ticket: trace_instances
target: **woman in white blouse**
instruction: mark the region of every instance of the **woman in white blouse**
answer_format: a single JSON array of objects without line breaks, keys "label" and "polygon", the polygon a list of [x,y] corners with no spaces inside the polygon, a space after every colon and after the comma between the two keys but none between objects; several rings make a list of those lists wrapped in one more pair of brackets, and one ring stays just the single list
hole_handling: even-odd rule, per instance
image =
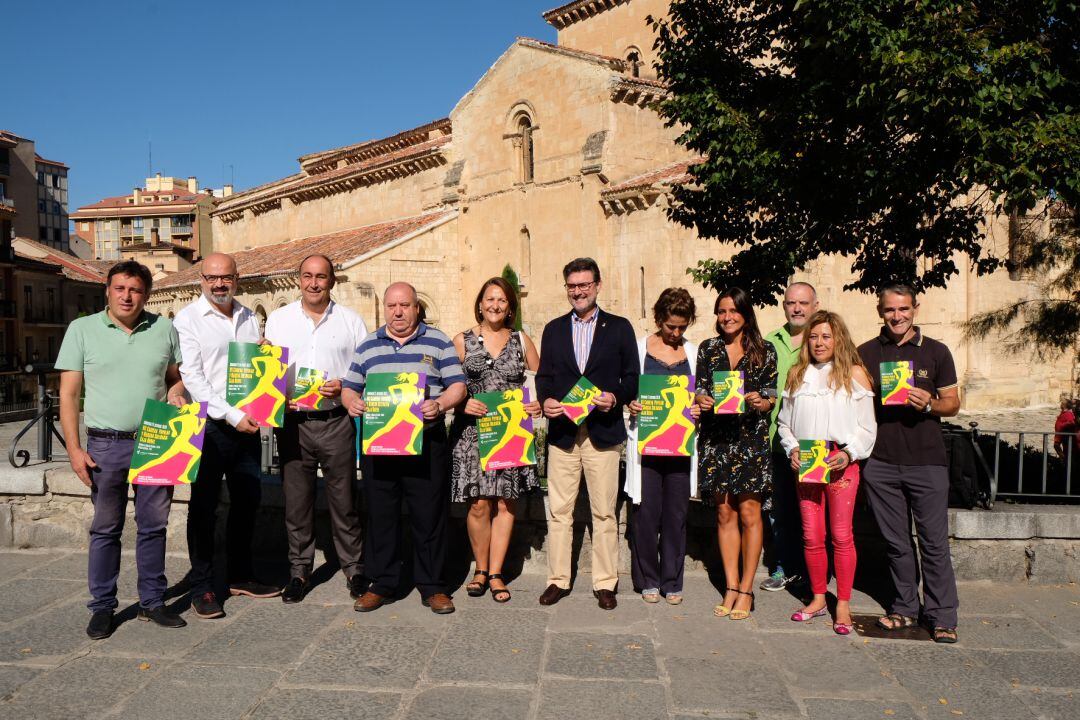
[{"label": "woman in white blouse", "polygon": [[832,479],[828,484],[799,482],[798,491],[803,525],[804,551],[813,597],[809,603],[790,617],[793,621],[802,622],[827,614],[826,599],[828,560],[825,544],[827,511],[833,549],[837,602],[833,631],[843,636],[852,633],[850,599],[856,564],[852,530],[852,518],[860,475],[858,462],[869,457],[875,443],[876,429],[873,386],[843,320],[835,313],[820,311],[812,315],[799,358],[789,373],[776,430],[795,471],[799,469],[799,440],[824,440],[833,443],[835,450],[827,459]]}]

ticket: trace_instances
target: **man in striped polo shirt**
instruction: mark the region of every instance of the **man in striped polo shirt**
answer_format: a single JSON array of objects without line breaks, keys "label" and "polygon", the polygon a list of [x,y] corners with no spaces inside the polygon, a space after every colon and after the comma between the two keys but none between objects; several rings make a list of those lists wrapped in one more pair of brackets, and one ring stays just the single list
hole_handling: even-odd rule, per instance
[{"label": "man in striped polo shirt", "polygon": [[414,540],[413,579],[425,605],[438,614],[453,613],[454,606],[446,591],[443,575],[446,541],[446,519],[449,508],[447,473],[448,449],[443,414],[466,398],[465,377],[452,342],[444,333],[420,321],[420,307],[415,289],[407,283],[393,283],[384,293],[385,324],[358,346],[342,385],[342,402],[354,418],[364,413],[363,391],[368,373],[423,372],[426,376],[426,399],[420,407],[425,421],[421,453],[416,456],[361,456],[362,479],[366,502],[365,555],[365,575],[372,581],[368,590],[356,601],[354,609],[360,612],[373,611],[392,599],[399,589],[401,564],[399,521],[403,494],[407,503]]}]

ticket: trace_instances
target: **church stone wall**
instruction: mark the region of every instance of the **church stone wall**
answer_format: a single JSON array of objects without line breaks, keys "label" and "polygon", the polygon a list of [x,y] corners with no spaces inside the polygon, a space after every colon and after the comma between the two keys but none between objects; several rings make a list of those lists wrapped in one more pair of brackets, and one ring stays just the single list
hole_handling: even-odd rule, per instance
[{"label": "church stone wall", "polygon": [[655,34],[646,22],[648,16],[660,17],[667,16],[669,0],[633,0],[607,10],[592,18],[576,22],[558,31],[558,44],[620,58],[626,60],[626,49],[632,46],[640,50],[643,64],[640,69],[642,77],[655,77],[653,66],[656,57],[653,47]]}]

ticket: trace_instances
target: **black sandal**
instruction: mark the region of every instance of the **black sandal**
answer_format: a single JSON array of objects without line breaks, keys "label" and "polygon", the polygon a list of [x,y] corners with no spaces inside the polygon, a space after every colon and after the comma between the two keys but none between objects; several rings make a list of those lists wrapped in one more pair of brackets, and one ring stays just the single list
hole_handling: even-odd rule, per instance
[{"label": "black sandal", "polygon": [[[498,603],[505,603],[509,601],[512,596],[504,581],[504,588],[498,588],[491,587],[490,590],[494,601]],[[503,580],[503,577],[501,573],[489,575],[489,581],[496,579]],[[505,594],[504,598],[500,599],[499,595],[503,594]]]},{"label": "black sandal", "polygon": [[466,585],[466,591],[468,596],[473,597],[478,597],[482,596],[486,593],[489,583],[490,576],[488,571],[477,569],[474,573],[474,578],[477,576],[483,576],[484,580],[481,582],[474,580]]},{"label": "black sandal", "polygon": [[898,613],[890,613],[880,618],[875,622],[878,627],[887,631],[891,632],[913,627],[918,623],[917,619],[912,617],[902,615]]},{"label": "black sandal", "polygon": [[932,631],[932,638],[936,643],[955,644],[958,640],[956,628],[953,628],[941,626],[935,626]]}]

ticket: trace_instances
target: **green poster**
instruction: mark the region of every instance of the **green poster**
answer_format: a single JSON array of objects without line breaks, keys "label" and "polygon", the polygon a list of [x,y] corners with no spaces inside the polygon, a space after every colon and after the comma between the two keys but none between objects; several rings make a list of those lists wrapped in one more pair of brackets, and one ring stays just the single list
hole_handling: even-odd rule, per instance
[{"label": "green poster", "polygon": [[327,399],[318,392],[327,379],[327,373],[321,370],[304,367],[297,367],[292,393],[293,401],[301,410],[319,410],[324,409]]},{"label": "green poster", "polygon": [[578,426],[582,423],[595,406],[595,399],[603,392],[583,375],[569,391],[561,402],[565,415]]},{"label": "green poster", "polygon": [[478,445],[482,471],[486,472],[515,467],[536,465],[535,442],[533,431],[533,419],[526,413],[524,405],[530,401],[529,390],[522,388],[496,392],[479,393],[473,397],[487,406],[488,412],[477,420]]},{"label": "green poster", "polygon": [[287,384],[288,348],[266,344],[230,342],[228,356],[226,402],[247,414],[263,427],[282,427],[286,402]]},{"label": "green poster", "polygon": [[880,362],[881,396],[881,405],[906,405],[912,385],[911,380],[915,372],[914,362],[908,361]]},{"label": "green poster", "polygon": [[718,370],[713,373],[714,414],[740,414],[745,412],[745,379],[742,371],[734,370]]},{"label": "green poster", "polygon": [[799,454],[800,464],[798,478],[798,482],[825,484],[829,483],[831,471],[827,463],[833,444],[823,440],[807,440],[799,439]]},{"label": "green poster", "polygon": [[147,399],[137,435],[129,472],[129,483],[145,485],[175,485],[192,483],[196,478],[202,454],[206,419],[206,403],[191,403],[179,408],[164,402]]},{"label": "green poster", "polygon": [[371,373],[366,376],[364,394],[365,410],[363,416],[362,452],[366,455],[412,456],[420,454],[424,423],[421,406],[425,398],[426,376],[423,372],[397,373]]},{"label": "green poster", "polygon": [[696,425],[690,411],[694,400],[694,377],[687,375],[642,375],[639,379],[639,393],[638,402],[643,406],[638,418],[637,441],[639,453],[644,456],[661,456],[688,457],[692,455],[696,430]]}]

